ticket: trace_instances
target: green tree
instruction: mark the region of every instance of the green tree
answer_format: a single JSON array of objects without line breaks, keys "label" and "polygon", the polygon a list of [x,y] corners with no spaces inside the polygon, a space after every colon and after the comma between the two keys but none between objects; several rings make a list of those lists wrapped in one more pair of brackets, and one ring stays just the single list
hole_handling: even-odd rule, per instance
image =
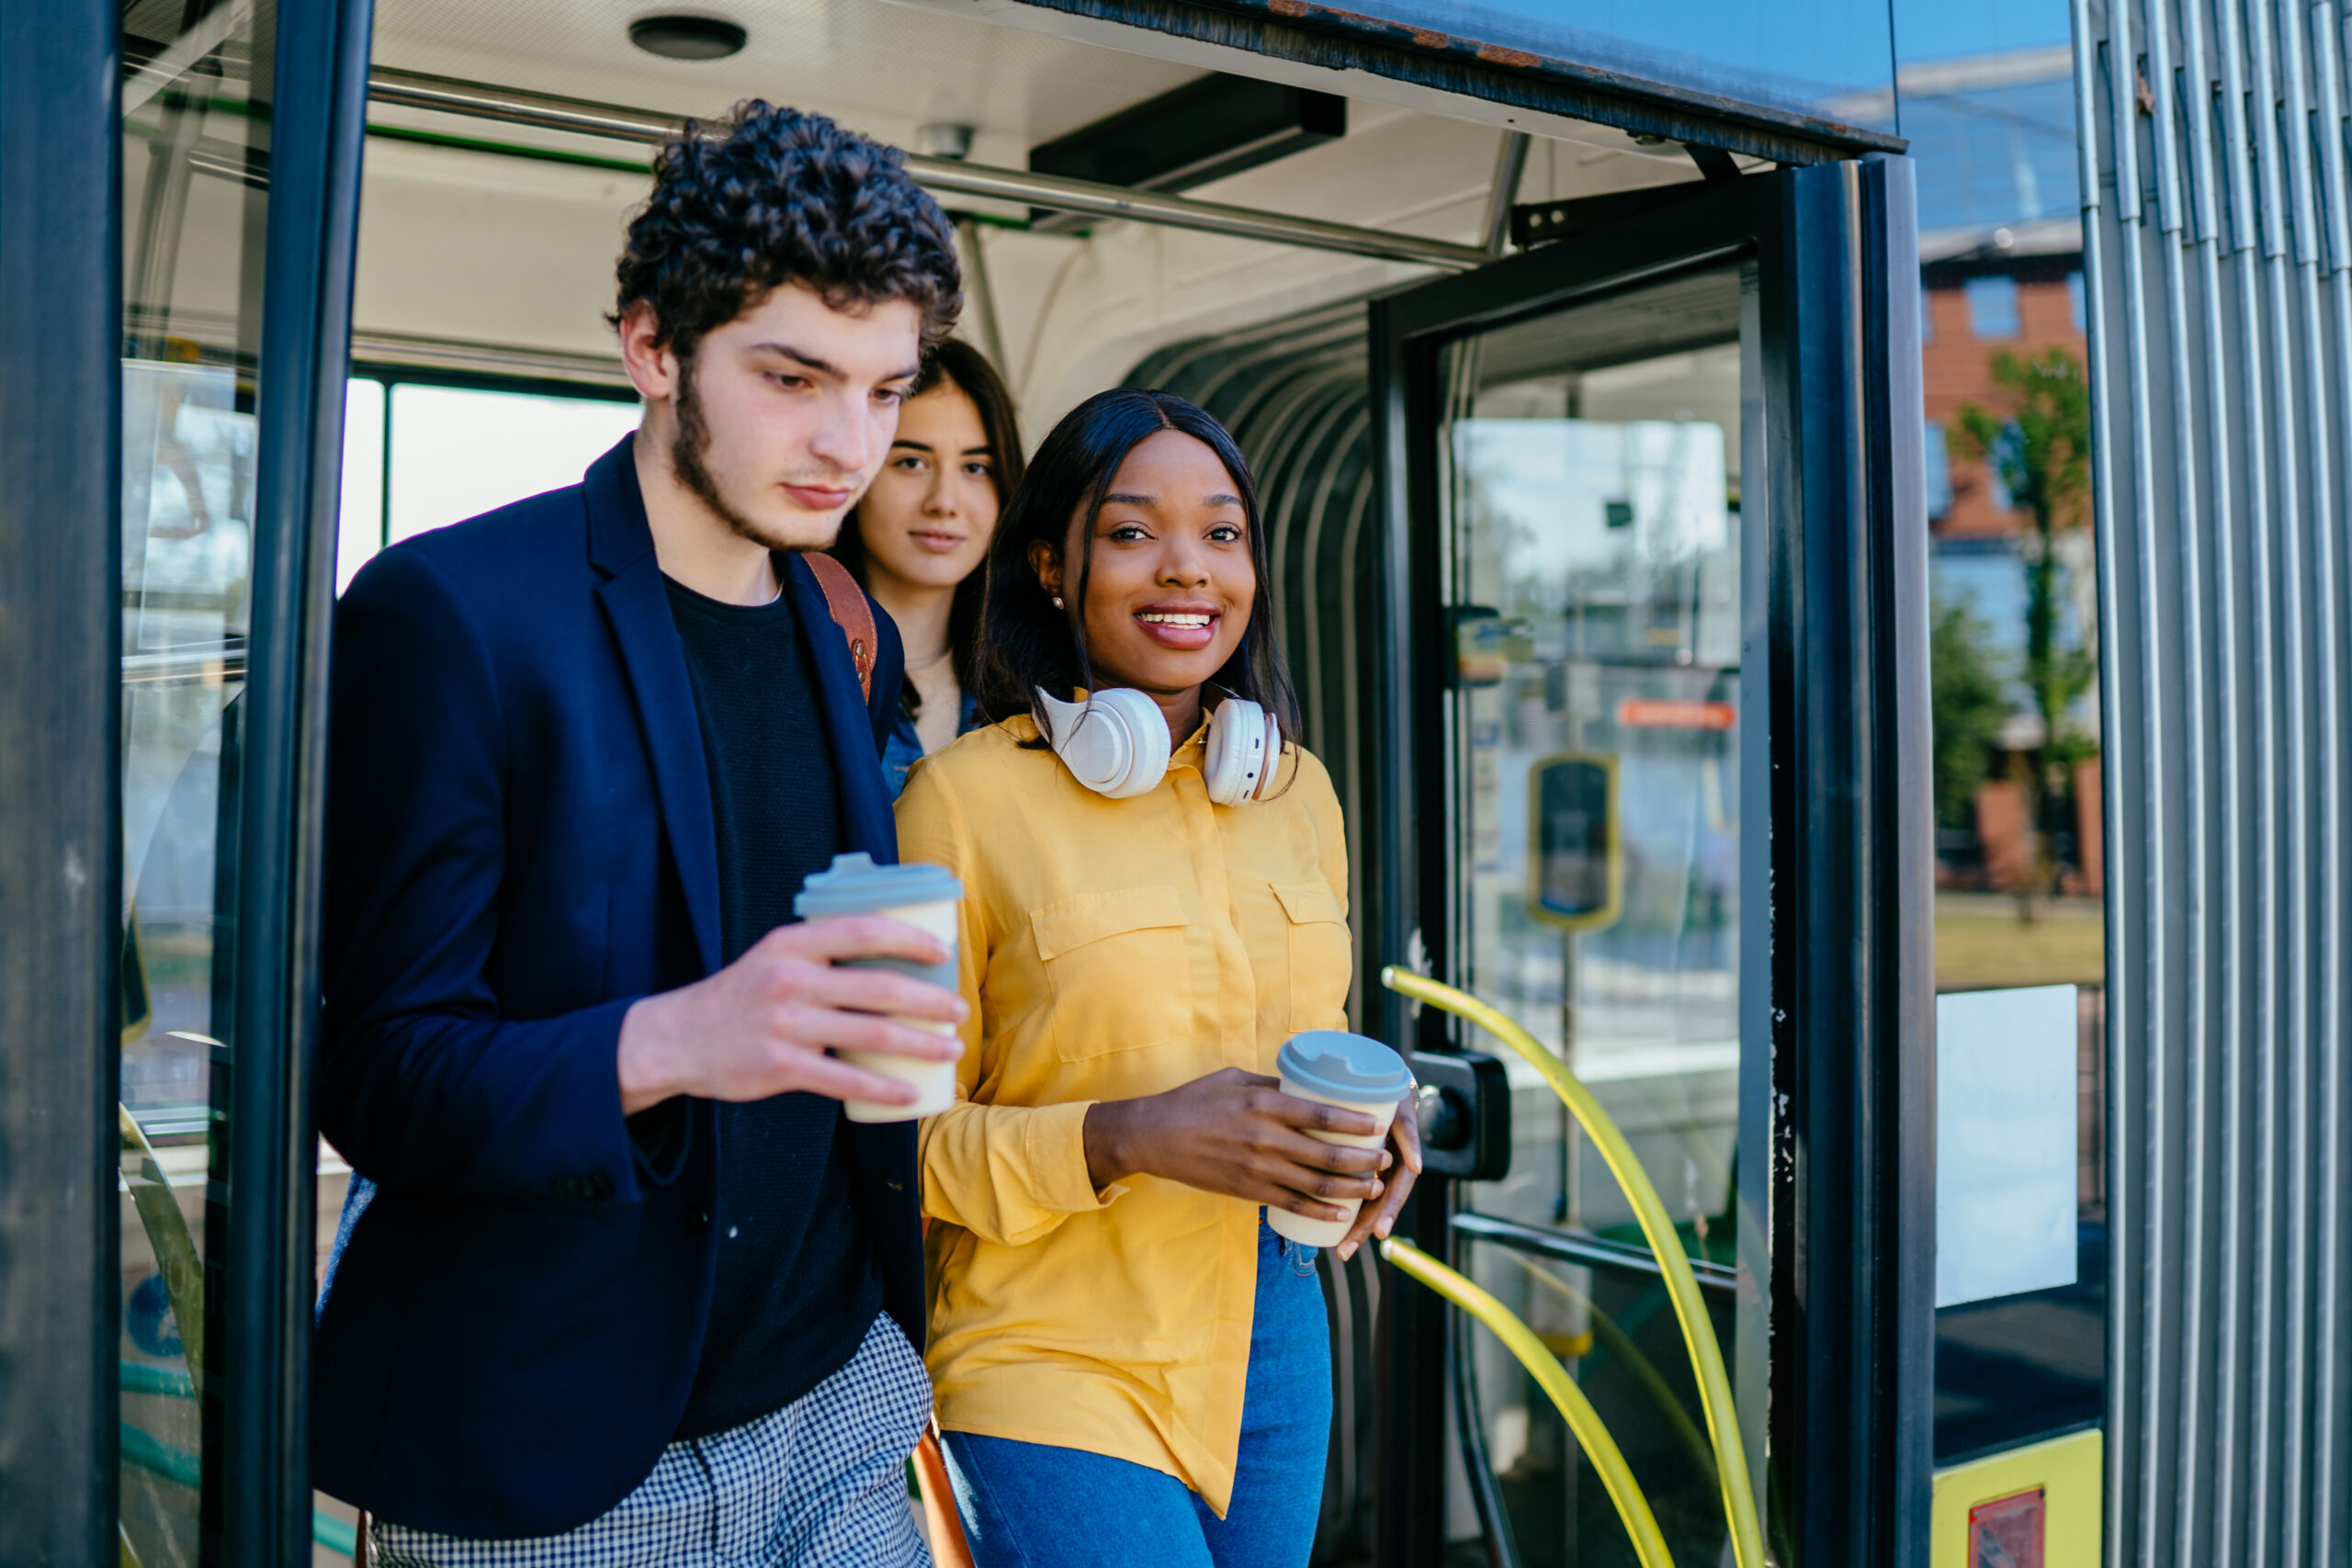
[{"label": "green tree", "polygon": [[1939,825],[1959,827],[1969,824],[1977,792],[1987,773],[2001,728],[2011,707],[1999,656],[1993,646],[1991,630],[1965,601],[1933,604],[1931,611],[1930,675],[1932,775],[1936,817]]},{"label": "green tree", "polygon": [[1994,355],[1990,370],[2010,406],[2006,418],[1973,404],[1960,410],[1951,441],[1956,453],[1985,463],[2031,525],[2022,542],[2028,589],[2023,677],[2042,728],[2042,741],[2019,769],[2035,831],[2036,884],[2020,905],[2020,917],[2031,919],[2031,893],[2055,893],[2060,871],[2043,828],[2052,804],[2068,795],[2075,765],[2096,753],[2096,744],[2075,719],[2076,709],[2097,679],[2097,657],[2083,646],[2061,647],[2058,626],[2068,582],[2058,543],[2060,535],[2086,525],[2090,494],[2090,402],[2086,371],[2081,362],[2063,347],[2052,347],[2027,360],[2005,350]]}]

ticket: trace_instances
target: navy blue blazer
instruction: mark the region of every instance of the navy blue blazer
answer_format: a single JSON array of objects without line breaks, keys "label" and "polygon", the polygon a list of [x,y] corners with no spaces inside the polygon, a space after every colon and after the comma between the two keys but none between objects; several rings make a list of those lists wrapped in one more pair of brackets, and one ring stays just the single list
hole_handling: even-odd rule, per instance
[{"label": "navy blue blazer", "polygon": [[[712,1102],[680,1099],[625,1121],[615,1065],[620,1020],[634,1000],[701,977],[719,964],[719,891],[711,798],[693,694],[627,441],[570,487],[392,547],[359,572],[336,608],[330,708],[318,1118],[323,1135],[380,1190],[356,1224],[318,1326],[313,1359],[314,1483],[391,1521],[450,1534],[503,1539],[560,1532],[605,1512],[648,1475],[684,1407],[701,1348],[715,1269],[717,1122]],[[894,862],[895,827],[878,750],[898,710],[903,651],[885,614],[870,704],[809,567],[793,557],[787,584],[815,656],[826,723],[807,740],[832,756],[849,847]],[[887,1310],[920,1347],[924,1315],[913,1124],[842,1125],[884,1279]]]}]

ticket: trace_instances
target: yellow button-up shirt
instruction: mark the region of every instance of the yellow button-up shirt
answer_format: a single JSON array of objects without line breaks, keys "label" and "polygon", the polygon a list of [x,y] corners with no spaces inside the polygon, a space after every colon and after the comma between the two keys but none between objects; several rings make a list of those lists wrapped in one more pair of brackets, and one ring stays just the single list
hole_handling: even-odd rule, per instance
[{"label": "yellow button-up shirt", "polygon": [[1114,1456],[1177,1476],[1224,1516],[1236,1467],[1255,1293],[1257,1206],[1143,1175],[1095,1190],[1081,1134],[1089,1104],[1159,1093],[1230,1066],[1272,1074],[1279,1043],[1299,1030],[1342,1028],[1351,969],[1341,812],[1326,771],[1311,754],[1291,748],[1287,787],[1269,799],[1228,809],[1209,801],[1200,772],[1201,733],[1179,749],[1163,781],[1148,795],[1113,801],[1080,785],[1050,750],[1020,747],[1037,731],[1025,716],[971,734],[914,768],[897,812],[902,860],[944,863],[961,877],[960,982],[969,1007],[958,1104],[920,1129],[930,1305],[929,1360],[942,1427]]}]

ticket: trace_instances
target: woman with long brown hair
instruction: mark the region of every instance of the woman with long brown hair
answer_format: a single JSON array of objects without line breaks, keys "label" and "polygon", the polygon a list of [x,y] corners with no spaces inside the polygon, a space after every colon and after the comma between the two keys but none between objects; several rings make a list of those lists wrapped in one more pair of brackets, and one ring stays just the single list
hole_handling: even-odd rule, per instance
[{"label": "woman with long brown hair", "polygon": [[901,712],[884,752],[884,767],[894,794],[902,787],[910,766],[980,723],[978,697],[978,628],[985,589],[985,564],[1001,510],[1023,477],[1023,454],[1012,400],[1000,375],[978,349],[952,338],[936,348],[901,412],[890,455],[845,522],[832,552],[892,618],[904,642],[907,675]]}]

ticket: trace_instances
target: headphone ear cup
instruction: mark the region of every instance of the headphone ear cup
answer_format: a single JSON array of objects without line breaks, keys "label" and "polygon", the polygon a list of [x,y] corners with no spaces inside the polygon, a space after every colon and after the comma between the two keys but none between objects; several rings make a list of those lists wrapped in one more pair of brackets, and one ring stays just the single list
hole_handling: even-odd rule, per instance
[{"label": "headphone ear cup", "polygon": [[1166,716],[1148,694],[1133,689],[1113,688],[1095,693],[1087,705],[1092,710],[1089,724],[1118,728],[1126,739],[1126,765],[1120,776],[1108,784],[1092,786],[1114,799],[1144,795],[1158,785],[1167,773],[1171,749]]},{"label": "headphone ear cup", "polygon": [[1135,747],[1127,727],[1107,705],[1062,701],[1040,691],[1036,694],[1050,721],[1048,739],[1075,779],[1089,789],[1113,795],[1132,773]]},{"label": "headphone ear cup", "polygon": [[1283,743],[1279,722],[1272,710],[1263,712],[1264,728],[1264,763],[1250,796],[1254,800],[1263,800],[1272,792],[1280,771]]},{"label": "headphone ear cup", "polygon": [[1219,704],[1213,716],[1205,749],[1204,782],[1211,800],[1219,806],[1238,807],[1259,797],[1272,763],[1266,744],[1270,728],[1269,717],[1260,705],[1230,695]]}]

